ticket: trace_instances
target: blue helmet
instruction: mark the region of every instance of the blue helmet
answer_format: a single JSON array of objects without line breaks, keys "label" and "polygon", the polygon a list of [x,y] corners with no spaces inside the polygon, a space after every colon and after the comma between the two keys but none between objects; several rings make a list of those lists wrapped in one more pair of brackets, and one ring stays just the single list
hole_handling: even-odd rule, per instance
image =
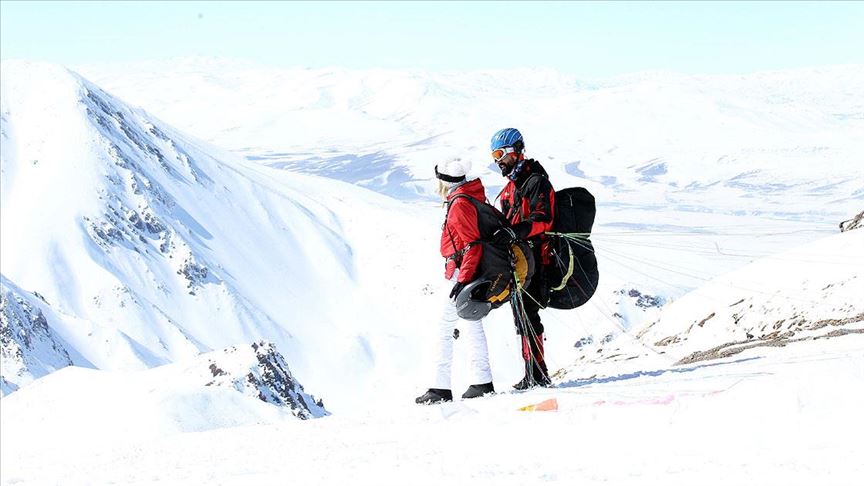
[{"label": "blue helmet", "polygon": [[521,152],[524,147],[524,141],[521,133],[516,128],[505,128],[498,131],[492,136],[490,150],[496,150],[505,147],[513,147],[517,152]]}]

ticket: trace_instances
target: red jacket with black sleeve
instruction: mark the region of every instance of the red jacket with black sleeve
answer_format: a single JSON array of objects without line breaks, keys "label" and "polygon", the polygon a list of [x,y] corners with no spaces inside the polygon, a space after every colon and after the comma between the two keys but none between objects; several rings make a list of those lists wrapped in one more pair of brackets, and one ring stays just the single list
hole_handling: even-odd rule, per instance
[{"label": "red jacket with black sleeve", "polygon": [[446,258],[445,271],[445,278],[451,279],[457,267],[459,269],[458,282],[467,283],[472,281],[478,269],[483,250],[482,245],[472,243],[480,240],[477,210],[472,202],[464,197],[455,197],[459,194],[464,194],[480,201],[486,201],[485,189],[479,178],[460,185],[448,196],[449,209],[442,230],[440,250],[442,256]]},{"label": "red jacket with black sleeve", "polygon": [[501,208],[518,237],[525,240],[534,239],[541,243],[543,263],[549,264],[549,251],[547,238],[544,233],[552,230],[555,200],[555,192],[549,180],[548,175],[540,163],[532,159],[526,159],[524,168],[515,181],[510,180],[500,193]]}]

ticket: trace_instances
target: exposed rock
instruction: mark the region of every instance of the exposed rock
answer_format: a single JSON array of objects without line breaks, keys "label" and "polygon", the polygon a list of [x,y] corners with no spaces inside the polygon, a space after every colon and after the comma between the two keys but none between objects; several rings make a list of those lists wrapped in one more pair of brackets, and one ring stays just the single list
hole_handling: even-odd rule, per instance
[{"label": "exposed rock", "polygon": [[839,226],[842,233],[843,232],[864,227],[864,211],[861,211],[854,217],[848,220],[841,222]]},{"label": "exposed rock", "polygon": [[187,280],[187,287],[189,290],[189,294],[195,295],[195,289],[199,288],[210,279],[212,278],[207,267],[199,264],[190,256],[190,257],[186,259],[177,272],[177,274],[181,275]]},{"label": "exposed rock", "polygon": [[662,307],[665,302],[663,298],[658,296],[654,296],[647,294],[642,294],[639,290],[630,288],[628,291],[623,289],[615,292],[620,295],[625,295],[635,300],[634,304],[638,307],[643,309],[656,308]]},{"label": "exposed rock", "polygon": [[587,336],[580,338],[574,345],[574,347],[578,349],[591,344],[593,343],[593,337],[591,336]]},{"label": "exposed rock", "polygon": [[656,346],[666,346],[680,342],[682,340],[676,335],[672,335],[674,336],[669,336],[660,340],[653,344]]},{"label": "exposed rock", "polygon": [[700,327],[704,327],[704,324],[709,320],[713,318],[716,314],[717,313],[713,312],[712,313],[703,319],[699,322],[696,324]]},{"label": "exposed rock", "polygon": [[[864,313],[847,318],[839,319],[826,319],[810,323],[801,319],[795,329],[784,332],[777,330],[764,335],[755,341],[739,341],[726,343],[707,350],[694,352],[678,361],[676,365],[689,364],[700,361],[725,358],[740,353],[745,350],[757,347],[781,347],[791,343],[811,340],[826,339],[852,334],[864,334],[864,329],[856,328],[843,328],[847,325],[864,322]],[[827,333],[817,335],[813,334],[797,337],[796,335],[805,331],[812,331],[821,329],[829,325],[835,327],[841,327]]]},{"label": "exposed rock", "polygon": [[0,288],[0,386],[3,395],[10,393],[40,377],[59,369],[73,364],[68,352],[59,337],[55,334],[43,312],[36,304],[37,298],[31,294],[22,291],[4,277],[0,277],[2,281]]},{"label": "exposed rock", "polygon": [[304,420],[329,415],[324,406],[322,401],[305,392],[303,387],[290,371],[284,357],[278,352],[273,344],[265,341],[259,341],[248,347],[230,347],[220,352],[208,353],[207,358],[209,365],[206,375],[209,379],[205,386],[229,386],[249,396],[253,396],[262,401],[276,405],[290,408],[294,415]]}]

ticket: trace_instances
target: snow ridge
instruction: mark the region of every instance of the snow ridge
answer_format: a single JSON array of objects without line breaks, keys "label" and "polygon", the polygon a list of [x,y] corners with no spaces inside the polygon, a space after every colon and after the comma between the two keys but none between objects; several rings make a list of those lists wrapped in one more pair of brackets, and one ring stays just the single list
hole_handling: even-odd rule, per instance
[{"label": "snow ridge", "polygon": [[[323,285],[350,298],[349,284],[354,277],[352,248],[341,237],[340,222],[327,207],[249,170],[245,162],[179,134],[144,111],[131,108],[83,78],[60,67],[38,63],[4,62],[2,86],[2,176],[3,346],[3,389],[6,394],[57,368],[72,364],[107,370],[136,370],[182,361],[212,350],[266,339],[292,356],[303,373],[312,369],[312,360],[297,347],[299,339],[312,339],[304,330],[310,320],[320,326],[335,325],[333,316],[315,297]],[[274,403],[316,410],[313,399],[306,408],[295,404],[307,400],[288,386],[271,397]],[[285,375],[286,363],[272,365],[270,373]],[[292,275],[315,275],[315,267],[321,276],[300,280]],[[307,418],[321,415],[317,412],[302,412]]]},{"label": "snow ridge", "polygon": [[646,326],[636,335],[678,359],[679,364],[730,356],[754,346],[781,346],[804,339],[822,339],[864,332],[864,306],[857,297],[864,288],[864,256],[859,252],[864,245],[864,234],[858,231],[841,233],[773,257],[767,258],[720,277],[665,308],[658,320]]}]

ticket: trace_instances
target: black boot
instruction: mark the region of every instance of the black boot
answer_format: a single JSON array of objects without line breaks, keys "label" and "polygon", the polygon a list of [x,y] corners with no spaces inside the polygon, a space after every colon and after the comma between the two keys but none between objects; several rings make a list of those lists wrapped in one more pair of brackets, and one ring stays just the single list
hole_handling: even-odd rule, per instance
[{"label": "black boot", "polygon": [[493,382],[482,384],[478,384],[470,385],[466,392],[462,396],[463,399],[469,399],[483,396],[484,395],[494,393]]},{"label": "black boot", "polygon": [[415,399],[415,403],[426,405],[452,401],[452,394],[451,390],[430,388],[426,393]]},{"label": "black boot", "polygon": [[514,390],[526,390],[533,387],[533,380],[530,376],[526,374],[519,382],[513,385]]},{"label": "black boot", "polygon": [[545,374],[541,372],[539,373],[533,373],[529,377],[528,373],[516,384],[512,387],[517,390],[524,390],[536,387],[547,387],[551,386],[551,379]]},{"label": "black boot", "polygon": [[522,380],[512,387],[517,390],[524,390],[538,386],[543,387],[547,387],[551,385],[551,381],[545,361],[543,337],[542,334],[530,339],[525,336],[521,336],[523,357],[525,364],[526,373]]}]

